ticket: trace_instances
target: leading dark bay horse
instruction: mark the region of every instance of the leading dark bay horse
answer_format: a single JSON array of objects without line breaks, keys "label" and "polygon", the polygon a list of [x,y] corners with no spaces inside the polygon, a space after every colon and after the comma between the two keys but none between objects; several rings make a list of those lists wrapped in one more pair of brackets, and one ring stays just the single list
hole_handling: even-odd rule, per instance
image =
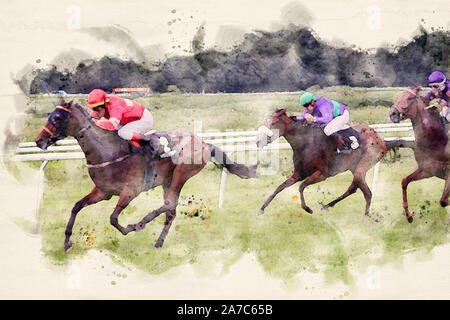
[{"label": "leading dark bay horse", "polygon": [[448,135],[446,131],[446,127],[441,117],[437,108],[433,106],[426,106],[424,98],[419,95],[420,87],[410,87],[397,98],[394,105],[389,112],[389,116],[392,122],[398,123],[402,120],[409,119],[411,120],[415,136],[415,145],[414,154],[418,167],[414,172],[402,180],[403,200],[403,205],[406,217],[410,224],[414,219],[414,215],[408,210],[407,191],[407,187],[410,182],[419,180],[435,176],[445,180],[444,190],[439,204],[444,207],[448,205],[448,199],[450,192],[450,145],[448,142]]},{"label": "leading dark bay horse", "polygon": [[361,124],[353,125],[352,128],[358,132],[362,145],[350,154],[337,154],[334,142],[325,136],[323,130],[320,126],[308,123],[286,115],[286,109],[277,109],[270,116],[261,128],[256,144],[260,148],[282,136],[286,139],[293,149],[293,155],[294,169],[285,182],[283,182],[265,202],[257,213],[257,215],[263,214],[266,207],[280,191],[304,179],[299,188],[302,209],[310,213],[314,212],[306,204],[303,193],[305,188],[309,185],[320,182],[339,173],[349,170],[353,173],[353,180],[345,193],[333,201],[323,206],[321,210],[326,210],[355,192],[359,188],[363,193],[366,202],[365,213],[368,216],[372,194],[365,180],[365,176],[368,170],[373,166],[386,154],[387,150],[404,145],[402,140],[386,142],[369,126]]},{"label": "leading dark bay horse", "polygon": [[[108,131],[96,126],[84,108],[71,102],[66,103],[61,99],[60,104],[49,116],[47,122],[35,141],[38,147],[44,150],[58,140],[70,136],[76,139],[85,155],[89,174],[95,185],[90,193],[75,204],[65,231],[64,251],[68,252],[72,246],[70,239],[77,214],[83,208],[103,200],[108,200],[114,195],[120,196],[118,202],[110,218],[110,223],[124,235],[132,231],[142,230],[146,224],[161,214],[166,212],[166,220],[162,231],[154,247],[161,247],[175,217],[180,191],[187,180],[202,170],[208,161],[213,157],[231,172],[242,178],[251,178],[256,177],[256,166],[250,167],[232,162],[220,148],[211,144],[207,144],[197,136],[185,130],[179,129],[166,132],[175,144],[175,148],[180,151],[175,157],[158,160],[150,160],[143,150],[132,146],[130,142],[119,137],[115,131]],[[139,223],[125,227],[121,226],[118,221],[119,214],[140,192],[162,185],[164,194],[164,204],[144,217]]]}]

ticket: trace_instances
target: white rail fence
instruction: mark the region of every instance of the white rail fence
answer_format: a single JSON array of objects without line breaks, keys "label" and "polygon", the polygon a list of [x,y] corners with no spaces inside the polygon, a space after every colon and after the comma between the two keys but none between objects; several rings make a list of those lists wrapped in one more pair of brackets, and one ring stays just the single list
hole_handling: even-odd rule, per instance
[{"label": "white rail fence", "polygon": [[[49,161],[57,160],[80,159],[84,159],[85,157],[78,143],[75,139],[58,140],[55,145],[50,147],[45,151],[38,148],[34,142],[26,142],[20,143],[12,161],[22,162],[37,161],[43,162],[39,171],[40,179],[38,187],[39,196],[38,197],[39,201],[42,197],[43,191],[43,180],[45,168]],[[202,137],[204,141],[218,146],[230,156],[234,153],[239,152],[277,150],[287,150],[291,148],[284,138],[279,139],[278,143],[269,144],[261,150],[257,148],[256,142],[258,131],[235,131],[233,132],[209,132],[195,133],[199,136]],[[412,131],[412,127],[410,123],[405,123],[395,124],[375,124],[370,126],[379,133],[395,133]],[[219,208],[223,207],[227,174],[227,169],[223,167],[219,191]],[[375,194],[376,186],[379,173],[379,167],[380,161],[375,165],[372,183],[372,193]],[[406,137],[398,137],[409,141],[414,141],[413,135]],[[36,216],[37,223],[39,223],[39,206],[39,202]],[[394,140],[399,138],[393,137],[385,137],[384,140]]]}]

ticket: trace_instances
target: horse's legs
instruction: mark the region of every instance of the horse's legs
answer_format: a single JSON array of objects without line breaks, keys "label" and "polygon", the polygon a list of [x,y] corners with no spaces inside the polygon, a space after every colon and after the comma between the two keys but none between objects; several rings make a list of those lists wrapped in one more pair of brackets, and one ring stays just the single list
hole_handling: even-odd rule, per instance
[{"label": "horse's legs", "polygon": [[72,231],[75,220],[78,213],[81,209],[89,205],[94,204],[100,201],[111,198],[111,196],[106,194],[96,187],[94,187],[92,191],[87,195],[76,203],[72,209],[71,216],[68,222],[65,232],[65,236],[64,249],[67,253],[72,247],[72,243],[70,242],[70,238],[72,234]]},{"label": "horse's legs", "polygon": [[140,222],[135,225],[127,226],[133,228],[137,231],[144,229],[146,224],[150,222],[161,214],[167,212],[168,217],[167,217],[165,225],[162,232],[160,236],[155,244],[155,247],[161,247],[167,234],[172,222],[175,217],[175,210],[178,204],[179,195],[182,188],[184,184],[188,179],[196,174],[203,169],[204,165],[194,170],[190,169],[186,169],[182,166],[177,166],[174,170],[173,176],[170,183],[170,187],[166,187],[164,191],[164,205],[157,209],[153,211],[143,218]]},{"label": "horse's legs", "polygon": [[312,214],[313,212],[306,204],[303,193],[304,189],[309,185],[317,183],[322,181],[326,179],[327,177],[319,170],[317,170],[302,183],[299,188],[301,203],[302,208],[309,213]]},{"label": "horse's legs", "polygon": [[414,219],[414,218],[413,214],[409,211],[408,207],[407,194],[407,187],[410,182],[420,180],[429,177],[430,175],[424,172],[421,168],[417,168],[415,171],[408,176],[402,180],[403,200],[403,205],[408,222],[412,223]]},{"label": "horse's legs", "polygon": [[119,215],[127,206],[139,193],[140,192],[127,187],[125,187],[121,192],[119,196],[119,200],[111,216],[110,217],[110,223],[124,235],[127,235],[129,232],[134,231],[134,227],[128,226],[125,228],[120,225],[118,221],[118,217]]},{"label": "horse's legs", "polygon": [[450,177],[447,177],[445,183],[444,190],[442,196],[440,200],[440,203],[442,207],[446,207],[448,204],[448,198],[450,194]]},{"label": "horse's legs", "polygon": [[372,193],[367,184],[364,178],[363,180],[360,180],[359,186],[358,186],[361,190],[362,191],[366,201],[365,215],[368,216],[369,214],[369,210],[371,202],[372,194]]},{"label": "horse's legs", "polygon": [[[176,209],[172,209],[172,210],[165,212],[166,216],[166,218],[164,226],[162,231],[156,243],[155,242],[155,247],[159,248],[162,247],[162,246],[170,228],[172,223],[175,218],[176,214]],[[164,196],[164,201],[168,200],[168,196],[170,191],[170,179],[167,179],[166,183],[163,184]]]},{"label": "horse's legs", "polygon": [[345,193],[336,199],[325,205],[320,209],[324,210],[328,210],[329,207],[333,207],[334,205],[347,197],[352,194],[355,193],[358,187],[358,185],[354,178],[351,184]]},{"label": "horse's legs", "polygon": [[357,191],[358,188],[360,188],[365,198],[366,202],[365,215],[368,215],[372,196],[372,194],[366,182],[365,181],[365,176],[362,176],[358,174],[355,174],[351,184],[343,195],[336,199],[332,201],[326,205],[322,207],[322,210],[326,210],[330,207],[332,207],[337,203],[349,196]]},{"label": "horse's legs", "polygon": [[278,186],[271,196],[269,196],[260,209],[256,214],[256,215],[260,215],[264,214],[264,210],[277,194],[286,188],[292,185],[298,181],[299,177],[299,176],[296,171],[293,171],[288,178],[288,179]]}]

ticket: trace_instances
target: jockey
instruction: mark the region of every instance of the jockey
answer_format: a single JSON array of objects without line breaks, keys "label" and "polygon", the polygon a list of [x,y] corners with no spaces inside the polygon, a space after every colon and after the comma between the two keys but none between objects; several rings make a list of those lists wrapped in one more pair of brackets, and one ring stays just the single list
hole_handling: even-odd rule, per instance
[{"label": "jockey", "polygon": [[[324,132],[326,136],[331,136],[338,147],[337,152],[339,153],[343,151],[352,149],[348,142],[342,138],[338,131],[346,128],[349,120],[349,113],[345,105],[333,100],[321,97],[317,98],[310,92],[304,92],[300,98],[300,106],[304,107],[304,111],[299,120],[305,120],[311,123],[316,123],[321,125],[325,125]],[[354,149],[358,146],[353,145]]]},{"label": "jockey", "polygon": [[428,103],[433,99],[437,99],[439,105],[443,107],[441,112],[441,116],[447,119],[448,122],[450,122],[450,108],[449,110],[450,102],[450,80],[447,80],[445,76],[442,72],[438,71],[434,71],[429,75],[428,80],[428,86],[432,89],[424,96]]},{"label": "jockey", "polygon": [[[149,111],[142,105],[134,101],[127,99],[123,99],[116,96],[108,96],[105,91],[98,89],[93,89],[88,96],[88,104],[85,106],[93,110],[90,114],[93,118],[98,120],[94,123],[105,130],[118,130],[118,135],[125,140],[131,140],[132,144],[140,148],[139,140],[149,141],[157,154],[162,158],[171,156],[171,151],[169,147],[167,138],[163,137],[159,139],[153,135],[144,135],[140,133],[151,129],[153,125],[153,117]],[[108,120],[99,120],[103,117]]]}]

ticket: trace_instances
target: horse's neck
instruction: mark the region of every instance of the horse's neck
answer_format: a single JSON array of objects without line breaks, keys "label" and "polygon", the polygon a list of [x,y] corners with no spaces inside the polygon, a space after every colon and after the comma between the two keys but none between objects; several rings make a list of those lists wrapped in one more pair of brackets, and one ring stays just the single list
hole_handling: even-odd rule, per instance
[{"label": "horse's neck", "polygon": [[90,164],[96,164],[116,159],[129,153],[130,149],[128,142],[127,142],[111,132],[105,131],[91,122],[84,113],[79,110],[75,111],[79,126],[73,136],[78,142],[86,157],[86,161]]},{"label": "horse's neck", "polygon": [[298,152],[302,152],[307,145],[313,143],[314,137],[318,132],[316,130],[320,128],[305,127],[302,123],[293,123],[286,131],[284,136],[287,141],[291,145],[292,149]]}]

